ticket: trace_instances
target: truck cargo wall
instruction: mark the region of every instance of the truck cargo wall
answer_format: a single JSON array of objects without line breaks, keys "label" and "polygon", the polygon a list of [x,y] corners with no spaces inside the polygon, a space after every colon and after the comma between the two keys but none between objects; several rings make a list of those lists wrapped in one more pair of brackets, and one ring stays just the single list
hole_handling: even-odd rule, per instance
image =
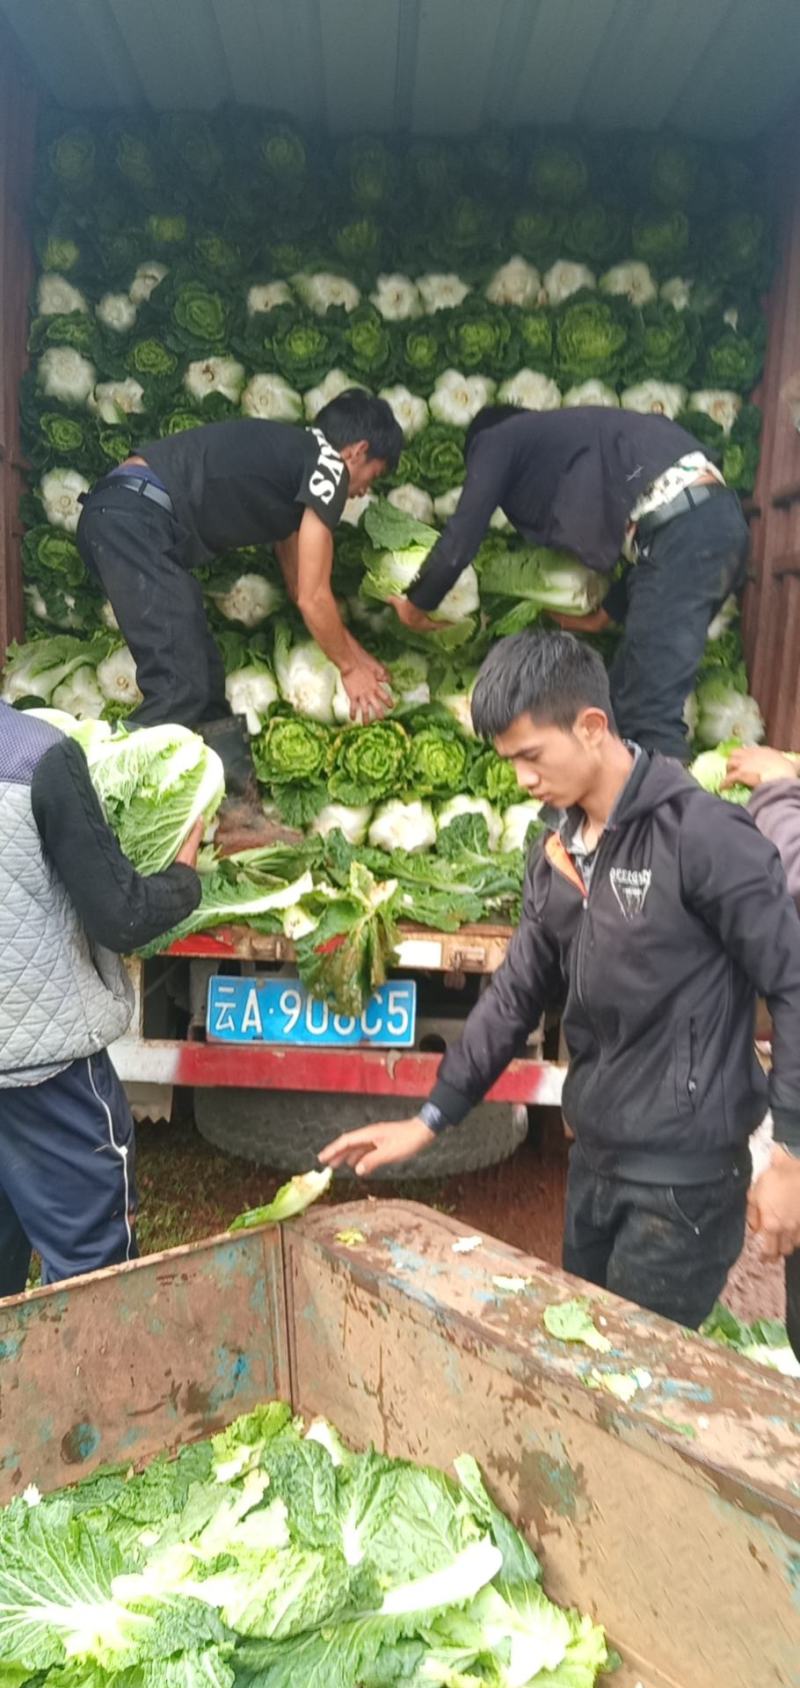
[{"label": "truck cargo wall", "polygon": [[28,299],[34,271],[33,258],[27,231],[27,216],[33,173],[37,95],[34,83],[5,25],[0,19],[0,654],[10,641],[22,634],[24,617],[21,579],[19,498],[22,487],[19,429],[19,384],[26,365],[26,348]]},{"label": "truck cargo wall", "polygon": [[800,113],[776,135],[772,150],[772,170],[781,231],[781,257],[769,305],[770,334],[759,398],[764,414],[764,428],[751,527],[752,541],[751,578],[745,599],[744,634],[751,688],[766,718],[769,742],[783,748],[800,748],[800,500],[800,436],[785,399],[786,382],[795,379],[800,400]]}]

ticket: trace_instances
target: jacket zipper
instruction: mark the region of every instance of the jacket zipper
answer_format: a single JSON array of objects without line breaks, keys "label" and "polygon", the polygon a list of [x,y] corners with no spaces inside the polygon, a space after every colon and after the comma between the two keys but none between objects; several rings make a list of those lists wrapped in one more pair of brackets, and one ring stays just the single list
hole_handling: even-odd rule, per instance
[{"label": "jacket zipper", "polygon": [[597,1033],[593,1018],[589,1010],[583,987],[585,969],[584,962],[587,939],[586,932],[589,903],[592,888],[596,881],[604,845],[615,829],[604,829],[595,854],[595,860],[589,883],[585,890],[582,906],[581,922],[576,943],[575,989],[576,999],[587,1020],[598,1043]]},{"label": "jacket zipper", "polygon": [[697,1089],[696,1068],[696,1030],[694,1018],[691,1018],[689,1024],[689,1072],[687,1082],[687,1089],[691,1107],[694,1108],[695,1097]]}]

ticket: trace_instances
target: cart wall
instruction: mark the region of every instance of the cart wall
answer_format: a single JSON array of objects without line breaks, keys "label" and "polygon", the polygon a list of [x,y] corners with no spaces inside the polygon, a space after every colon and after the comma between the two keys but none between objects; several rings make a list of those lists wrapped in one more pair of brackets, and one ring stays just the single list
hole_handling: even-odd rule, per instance
[{"label": "cart wall", "polygon": [[[541,1546],[547,1591],[601,1620],[626,1660],[618,1688],[800,1688],[800,1495],[796,1484],[798,1435],[796,1387],[601,1291],[586,1291],[613,1345],[608,1357],[550,1339],[541,1320],[546,1305],[574,1294],[577,1281],[487,1237],[469,1252],[453,1252],[466,1228],[414,1203],[369,1201],[316,1211],[290,1227],[226,1236],[4,1303],[0,1313],[0,1501],[35,1481],[44,1489],[63,1485],[112,1460],[132,1461],[209,1433],[265,1398],[282,1395],[306,1416],[330,1416],[350,1442],[446,1467],[460,1451],[477,1457],[502,1505]],[[648,1379],[628,1406],[590,1384],[597,1372],[636,1369]]]}]

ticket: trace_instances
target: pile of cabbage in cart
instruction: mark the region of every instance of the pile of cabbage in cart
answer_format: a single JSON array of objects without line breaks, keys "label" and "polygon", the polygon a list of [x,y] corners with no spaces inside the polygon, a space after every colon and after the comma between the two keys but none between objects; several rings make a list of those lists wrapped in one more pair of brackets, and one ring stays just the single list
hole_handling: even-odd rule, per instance
[{"label": "pile of cabbage in cart", "polygon": [[101,1470],[73,1488],[43,1498],[33,1484],[0,1515],[0,1677],[15,1688],[325,1688],[465,1688],[482,1683],[504,1688],[593,1688],[599,1673],[613,1665],[602,1630],[590,1618],[554,1605],[542,1591],[539,1563],[530,1546],[492,1501],[474,1459],[466,1455],[455,1460],[455,1477],[375,1453],[353,1454],[324,1420],[305,1428],[281,1402],[270,1402],[206,1441],[186,1447],[174,1459],[159,1457],[138,1475],[124,1468]]}]

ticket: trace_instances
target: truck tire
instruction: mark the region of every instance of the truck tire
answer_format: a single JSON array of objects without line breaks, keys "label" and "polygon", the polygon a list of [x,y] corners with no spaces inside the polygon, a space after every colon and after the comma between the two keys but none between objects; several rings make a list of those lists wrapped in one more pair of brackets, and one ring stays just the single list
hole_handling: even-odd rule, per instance
[{"label": "truck tire", "polygon": [[[337,1134],[375,1121],[411,1117],[424,1099],[390,1098],[298,1092],[271,1092],[255,1089],[198,1088],[194,1094],[195,1123],[200,1134],[217,1149],[275,1170],[292,1174],[310,1169],[320,1149]],[[424,1154],[374,1176],[379,1179],[397,1182],[438,1178],[489,1167],[510,1157],[524,1139],[528,1128],[526,1108],[484,1103],[475,1109],[457,1130],[445,1131]]]}]

